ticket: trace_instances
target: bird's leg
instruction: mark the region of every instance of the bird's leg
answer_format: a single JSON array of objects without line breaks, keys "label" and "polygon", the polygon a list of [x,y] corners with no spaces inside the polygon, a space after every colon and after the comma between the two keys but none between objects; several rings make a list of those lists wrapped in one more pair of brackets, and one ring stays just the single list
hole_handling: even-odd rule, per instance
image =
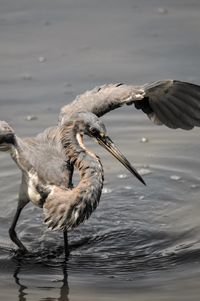
[{"label": "bird's leg", "polygon": [[64,230],[63,233],[64,241],[64,245],[65,259],[68,259],[69,253],[70,253],[69,250],[68,238],[68,234],[67,230]]},{"label": "bird's leg", "polygon": [[27,203],[28,202],[19,202],[18,205],[17,210],[14,217],[13,221],[9,230],[10,239],[19,247],[20,251],[25,252],[27,252],[27,250],[25,246],[23,244],[19,239],[16,233],[15,228],[21,212],[24,207]]}]

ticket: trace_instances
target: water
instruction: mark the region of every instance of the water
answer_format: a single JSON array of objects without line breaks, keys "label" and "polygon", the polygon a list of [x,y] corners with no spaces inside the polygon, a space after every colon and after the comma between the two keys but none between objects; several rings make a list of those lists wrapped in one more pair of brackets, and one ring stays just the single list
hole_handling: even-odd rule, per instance
[{"label": "water", "polygon": [[[96,300],[120,297],[126,300],[132,300],[132,295],[144,301],[147,294],[148,300],[152,300],[158,296],[165,296],[165,301],[175,295],[177,300],[187,300],[181,294],[180,299],[177,287],[184,290],[194,298],[199,285],[194,289],[195,283],[199,278],[200,251],[199,236],[199,204],[198,199],[199,187],[192,188],[191,185],[198,185],[200,181],[178,170],[184,180],[178,183],[170,182],[170,171],[168,170],[154,168],[152,174],[146,178],[149,187],[145,189],[133,182],[132,178],[124,180],[125,183],[117,183],[117,179],[108,183],[109,187],[113,188],[112,194],[105,194],[98,209],[85,225],[70,233],[70,241],[73,250],[65,267],[63,253],[62,236],[48,231],[41,223],[41,216],[40,211],[30,207],[24,210],[18,229],[22,240],[31,252],[25,256],[16,255],[11,246],[6,246],[8,244],[6,228],[8,224],[8,218],[1,219],[1,233],[5,238],[5,247],[1,240],[0,256],[1,274],[1,298],[8,295],[11,300],[17,300],[16,295],[21,300],[49,300],[46,296],[51,296],[52,300],[82,300],[82,296]],[[128,183],[132,188],[127,191],[124,185]],[[140,196],[145,196],[141,201]]]},{"label": "water", "polygon": [[[148,187],[144,187],[103,150],[90,141],[89,146],[101,157],[105,172],[105,186],[99,206],[88,221],[77,229],[69,233],[69,238],[72,249],[68,262],[64,261],[62,233],[48,231],[42,221],[42,210],[30,204],[23,211],[17,227],[18,234],[29,250],[29,254],[22,256],[15,252],[15,247],[9,239],[8,230],[16,209],[18,191],[20,180],[20,173],[7,154],[0,153],[0,300],[38,300],[42,301],[47,300],[134,300],[138,301],[171,300],[199,300],[200,260],[200,200],[199,128],[188,132],[171,130],[152,125],[143,114],[129,107],[121,109],[103,117],[110,136],[138,170],[148,171],[143,175]],[[116,1],[100,2],[88,0],[80,1],[32,1],[16,0],[15,5],[10,1],[2,1],[0,5],[0,35],[1,39],[0,60],[0,118],[10,122],[19,136],[31,136],[56,123],[60,107],[75,97],[80,92],[106,82],[133,82],[137,83],[171,77],[200,83],[199,76],[199,13],[200,5],[198,1],[169,1]],[[147,143],[141,143],[143,137],[149,138]],[[167,13],[159,13],[160,8],[164,9]],[[42,63],[40,58],[46,58]]]}]

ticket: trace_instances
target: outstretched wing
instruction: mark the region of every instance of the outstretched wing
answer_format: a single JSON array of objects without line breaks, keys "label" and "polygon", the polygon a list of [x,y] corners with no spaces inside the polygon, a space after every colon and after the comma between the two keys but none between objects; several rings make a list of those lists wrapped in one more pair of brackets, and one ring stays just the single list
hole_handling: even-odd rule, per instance
[{"label": "outstretched wing", "polygon": [[176,129],[177,128],[188,130],[192,129],[195,126],[200,126],[200,86],[189,83],[173,80],[169,80],[167,81],[161,81],[150,84],[144,85],[145,97],[141,101],[137,101],[134,103],[137,108],[141,109],[146,112],[149,117],[154,123],[159,124],[163,124],[170,128]]},{"label": "outstretched wing", "polygon": [[78,112],[91,112],[95,114],[100,117],[108,112],[127,104],[132,101],[138,100],[143,98],[144,94],[144,87],[138,87],[119,83],[117,84],[110,84],[97,87],[78,96],[77,96],[75,100],[69,104],[61,108],[59,119],[59,123],[63,123],[65,119],[69,118],[73,113]]},{"label": "outstretched wing", "polygon": [[170,128],[174,129],[179,128],[188,130],[193,128],[195,126],[200,126],[200,86],[175,80],[164,80],[162,81],[154,82],[150,84],[146,84],[142,86],[137,86],[121,84],[111,84],[98,87],[79,96],[71,103],[63,107],[60,114],[60,123],[62,123],[72,114],[78,111],[88,111],[93,113],[100,117],[108,112],[124,105],[130,105],[134,104],[136,108],[141,110],[148,115],[149,118],[156,124],[163,124]]}]

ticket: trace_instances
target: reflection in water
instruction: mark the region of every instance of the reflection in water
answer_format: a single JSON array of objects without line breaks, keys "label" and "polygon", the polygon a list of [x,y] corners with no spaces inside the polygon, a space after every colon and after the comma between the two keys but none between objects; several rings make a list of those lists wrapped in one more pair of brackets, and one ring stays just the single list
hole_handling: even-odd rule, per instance
[{"label": "reflection in water", "polygon": [[[60,288],[60,296],[57,298],[50,298],[52,297],[43,298],[40,300],[45,301],[69,301],[68,295],[69,295],[68,277],[67,266],[67,260],[65,260],[62,266],[63,276],[62,285]],[[27,301],[26,296],[28,296],[28,293],[25,291],[29,288],[21,283],[20,280],[20,271],[22,267],[22,261],[20,258],[17,263],[16,268],[13,275],[15,282],[19,287],[18,292],[18,301]]]},{"label": "reflection in water", "polygon": [[19,288],[18,292],[19,292],[18,296],[18,300],[21,301],[26,301],[26,297],[27,293],[25,291],[27,288],[28,287],[23,285],[20,283],[19,272],[20,274],[21,264],[21,260],[19,260],[15,270],[13,276],[15,279],[16,284],[20,287]]},{"label": "reflection in water", "polygon": [[59,296],[58,301],[69,301],[68,295],[69,295],[68,277],[67,268],[66,260],[63,265],[63,282],[62,280],[63,284],[62,287],[60,289],[60,298]]}]

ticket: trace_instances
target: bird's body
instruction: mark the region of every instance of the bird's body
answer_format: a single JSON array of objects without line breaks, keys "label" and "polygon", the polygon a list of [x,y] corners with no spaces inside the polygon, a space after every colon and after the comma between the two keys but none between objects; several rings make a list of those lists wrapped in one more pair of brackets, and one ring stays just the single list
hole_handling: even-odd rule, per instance
[{"label": "bird's body", "polygon": [[[73,228],[85,219],[89,217],[92,212],[96,207],[99,201],[103,184],[103,167],[98,157],[93,153],[85,148],[83,143],[76,137],[78,130],[75,126],[70,124],[63,127],[57,128],[57,132],[53,139],[49,139],[47,133],[52,132],[51,129],[47,129],[43,134],[35,138],[30,138],[22,140],[15,136],[16,140],[10,151],[11,156],[22,171],[23,184],[21,194],[23,194],[26,202],[30,201],[40,207],[44,207],[45,220],[49,227],[58,229]],[[80,181],[77,187],[72,188],[71,178],[69,182],[69,171],[65,163],[66,158],[69,158],[68,166],[74,166],[80,171]],[[63,137],[58,140],[56,141],[58,137]],[[57,225],[56,221],[60,222]],[[63,148],[61,144],[64,144]]]},{"label": "bird's body", "polygon": [[[27,143],[27,155],[30,151],[29,160],[34,167],[40,179],[44,182],[51,184],[53,184],[64,187],[72,187],[72,180],[73,166],[69,162],[69,160],[65,153],[61,144],[60,135],[60,129],[57,127],[52,127],[47,129],[34,138],[23,139],[23,142]],[[30,144],[32,145],[30,149]]]},{"label": "bird's body", "polygon": [[[9,232],[11,238],[22,251],[26,249],[18,238],[15,231],[15,227],[22,209],[30,201],[43,208],[47,225],[53,229],[64,229],[65,244],[67,244],[66,229],[75,227],[88,218],[97,205],[99,201],[103,184],[103,171],[101,163],[97,156],[85,148],[82,138],[84,134],[95,137],[100,144],[108,150],[143,183],[142,179],[126,159],[113,145],[111,140],[105,139],[104,126],[100,126],[102,137],[99,130],[99,121],[96,116],[100,117],[109,112],[124,105],[133,105],[138,109],[143,111],[156,125],[164,124],[170,128],[191,129],[195,126],[200,126],[200,86],[173,80],[166,80],[138,86],[119,84],[111,84],[98,87],[79,96],[71,103],[61,108],[58,126],[49,128],[34,138],[18,138],[8,124],[0,121],[0,151],[9,151],[12,157],[22,171],[22,179],[19,196],[18,208]],[[77,187],[73,188],[72,179],[74,167],[79,169],[81,178]],[[93,132],[89,130],[89,127],[97,126]]]},{"label": "bird's body", "polygon": [[21,139],[17,136],[12,128],[5,122],[0,121],[0,150],[9,152],[12,158],[22,172],[22,178],[19,191],[18,200],[18,204],[16,213],[9,231],[10,236],[13,242],[19,247],[22,252],[27,250],[17,236],[15,229],[18,219],[23,208],[30,202],[42,208],[43,204],[53,185],[54,185],[63,189],[72,187],[72,179],[73,167],[71,167],[61,145],[58,127],[46,129],[44,132],[35,137]]},{"label": "bird's body", "polygon": [[15,145],[11,147],[10,152],[11,156],[21,170],[22,172],[23,185],[22,188],[23,189],[22,193],[26,196],[28,201],[31,201],[37,205],[39,205],[40,201],[32,200],[34,199],[29,196],[34,194],[35,188],[38,184],[38,179],[40,179],[40,182],[49,185],[56,185],[62,187],[72,187],[72,178],[71,174],[73,170],[68,167],[70,166],[63,150],[61,144],[58,139],[59,135],[58,127],[55,135],[51,135],[48,137],[49,132],[53,133],[51,128],[45,131],[38,136],[34,138],[29,138],[21,139],[15,135]]},{"label": "bird's body", "polygon": [[[60,229],[64,231],[66,252],[68,254],[66,237],[68,229],[76,227],[91,215],[98,205],[100,198],[104,179],[103,168],[99,158],[84,146],[83,139],[84,134],[96,138],[99,143],[112,153],[116,158],[144,183],[141,177],[114,145],[112,141],[106,136],[106,129],[102,122],[93,113],[75,113],[63,126],[48,129],[35,138],[20,139],[6,122],[0,122],[0,150],[9,151],[11,156],[22,172],[22,181],[20,189],[18,208],[12,225],[10,229],[10,237],[18,246],[21,250],[25,251],[26,249],[15,233],[15,227],[21,211],[26,204],[30,201],[36,205],[43,208],[46,223],[50,229]],[[67,168],[67,164],[78,169],[80,173],[80,181],[77,186],[73,188],[71,180],[72,169]]]}]

